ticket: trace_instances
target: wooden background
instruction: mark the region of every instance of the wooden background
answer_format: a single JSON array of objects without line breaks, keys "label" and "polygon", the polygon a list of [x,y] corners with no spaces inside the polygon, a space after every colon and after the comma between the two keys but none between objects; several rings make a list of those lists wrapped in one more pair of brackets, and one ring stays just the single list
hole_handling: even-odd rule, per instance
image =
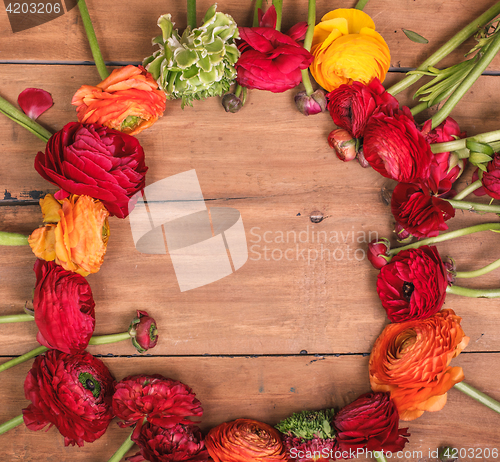
[{"label": "wooden background", "polygon": [[[135,250],[128,220],[110,219],[111,235],[104,265],[98,273],[88,277],[96,303],[96,335],[125,331],[136,309],[146,310],[156,318],[160,332],[159,344],[148,354],[139,356],[129,342],[88,348],[105,362],[118,381],[129,374],[158,373],[183,381],[195,390],[204,407],[203,430],[238,417],[254,418],[273,424],[297,410],[344,406],[369,389],[367,355],[387,321],[375,290],[377,271],[362,257],[367,242],[358,242],[358,236],[391,236],[393,224],[386,198],[394,184],[370,169],[338,161],[325,138],[334,127],[328,113],[305,118],[294,108],[294,90],[281,94],[251,91],[245,108],[238,114],[226,114],[216,97],[181,110],[179,101],[168,102],[163,119],[138,137],[145,150],[149,170],[146,184],[195,168],[208,206],[233,207],[241,212],[250,251],[248,262],[232,276],[181,294],[169,255],[144,255]],[[49,23],[13,34],[4,7],[0,13],[0,95],[15,104],[18,94],[27,87],[43,88],[52,94],[55,105],[38,120],[52,132],[77,119],[70,98],[81,85],[99,83],[77,8]],[[467,23],[493,5],[494,1],[372,0],[365,9],[391,48],[391,71],[386,80],[386,87],[403,77]],[[16,124],[1,115],[0,210],[2,230],[28,234],[42,222],[38,199],[56,188],[38,176],[33,167],[34,156],[45,144]],[[154,50],[150,39],[158,34],[157,17],[170,11],[179,29],[185,26],[185,5],[181,0],[87,1],[105,61],[114,65],[137,64]],[[412,435],[404,461],[433,461],[431,451],[444,444],[462,448],[500,448],[500,416],[455,390],[449,391],[447,407],[406,424]],[[464,368],[467,382],[500,400],[500,313],[498,300],[474,300],[448,295],[445,306],[462,316],[464,330],[471,339],[467,350],[453,363]],[[102,439],[82,447],[65,447],[57,429],[35,433],[21,426],[0,437],[0,460],[106,462],[129,433],[112,423]],[[498,57],[451,114],[470,135],[500,128],[500,61]],[[1,314],[18,314],[31,296],[35,280],[32,269],[35,259],[29,247],[0,248],[0,280]],[[461,270],[476,269],[499,257],[498,234],[482,233],[439,245],[441,255],[452,255]],[[0,422],[13,418],[27,405],[22,385],[31,361],[0,374]],[[2,363],[37,346],[34,322],[0,326],[0,354]],[[308,242],[298,242],[299,252],[305,249],[306,261],[299,256],[292,261],[277,258],[288,248],[296,248],[296,243],[271,242],[265,255],[263,237],[274,239],[289,230],[309,236]],[[233,16],[239,25],[251,25],[253,1],[219,0],[218,9]],[[307,260],[307,252],[322,249],[312,236],[316,231],[339,234],[338,242],[327,245],[338,258]],[[307,0],[284,1],[284,29],[307,17]],[[449,229],[499,219],[495,215],[480,215],[458,211]],[[355,2],[317,0],[317,18],[338,7],[353,7]],[[471,287],[497,287],[499,271],[476,281],[464,281]],[[410,42],[401,29],[411,29],[430,40],[427,45]],[[445,62],[456,63],[475,42],[471,39]],[[212,1],[198,0],[199,21]],[[402,104],[413,105],[410,90],[397,97]],[[321,223],[313,224],[309,217],[317,212],[324,214]],[[470,182],[471,168],[462,177],[462,186]],[[418,116],[421,122],[432,112]]]}]

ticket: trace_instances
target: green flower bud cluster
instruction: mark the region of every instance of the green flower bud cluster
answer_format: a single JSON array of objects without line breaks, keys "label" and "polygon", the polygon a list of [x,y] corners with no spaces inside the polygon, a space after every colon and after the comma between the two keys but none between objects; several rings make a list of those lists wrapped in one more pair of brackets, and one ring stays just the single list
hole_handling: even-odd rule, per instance
[{"label": "green flower bud cluster", "polygon": [[144,60],[144,66],[153,76],[169,99],[175,99],[182,98],[182,108],[187,104],[192,105],[192,100],[199,100],[213,96],[221,96],[228,91],[236,77],[236,71],[234,66],[240,56],[240,52],[234,42],[238,37],[238,28],[232,17],[216,11],[216,4],[207,11],[201,26],[192,30],[189,26],[180,37],[171,20],[171,15],[167,14],[159,17],[158,24],[162,31],[162,35],[155,38],[152,44],[157,44],[160,49]]},{"label": "green flower bud cluster", "polygon": [[294,413],[291,417],[281,421],[276,427],[280,432],[286,435],[290,435],[307,440],[315,438],[328,439],[332,439],[336,436],[331,424],[334,414],[334,409],[324,409],[326,410],[314,411],[303,411],[298,413]]}]

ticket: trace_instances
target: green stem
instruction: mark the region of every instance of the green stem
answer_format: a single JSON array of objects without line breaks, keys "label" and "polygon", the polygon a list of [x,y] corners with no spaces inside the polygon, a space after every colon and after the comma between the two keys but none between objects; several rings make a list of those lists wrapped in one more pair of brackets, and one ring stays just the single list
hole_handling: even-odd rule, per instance
[{"label": "green stem", "polygon": [[363,10],[366,5],[367,4],[369,0],[358,0],[357,5],[356,3],[355,9],[362,10]]},{"label": "green stem", "polygon": [[8,369],[24,362],[43,353],[49,349],[44,346],[40,346],[18,357],[12,359],[0,365],[0,373]]},{"label": "green stem", "polygon": [[446,294],[453,294],[467,297],[472,298],[496,298],[500,297],[500,288],[490,289],[473,289],[454,285],[446,287]]},{"label": "green stem", "polygon": [[90,339],[89,344],[90,345],[100,345],[113,343],[132,338],[128,332],[124,332],[124,333],[115,334],[111,334],[98,336],[94,336]]},{"label": "green stem", "polygon": [[128,436],[127,438],[113,455],[108,461],[109,462],[117,462],[121,461],[128,451],[133,447],[135,443],[132,441],[131,437],[133,433],[132,431]]},{"label": "green stem", "polygon": [[[419,66],[416,70],[423,71],[427,71],[428,67],[433,66],[440,61],[466,40],[477,32],[479,28],[481,28],[494,18],[500,13],[500,2],[497,3],[480,16],[465,27],[434,53]],[[423,76],[414,74],[406,77],[402,80],[391,87],[387,90],[390,94],[395,95],[407,88],[419,80]]]},{"label": "green stem", "polygon": [[247,98],[247,87],[243,87],[242,95],[240,99],[241,99],[242,105],[243,107],[245,103]]},{"label": "green stem", "polygon": [[282,15],[283,0],[273,0],[272,4],[274,5],[276,10],[277,16],[276,27],[274,28],[278,31],[281,31]]},{"label": "green stem", "polygon": [[83,24],[87,37],[91,50],[95,63],[97,69],[100,76],[102,80],[106,79],[110,75],[107,69],[99,47],[95,33],[89,13],[86,5],[85,0],[79,0],[78,5],[82,19]]},{"label": "green stem", "polygon": [[377,462],[387,462],[387,460],[383,453],[383,451],[374,451],[373,454],[374,457]]},{"label": "green stem", "polygon": [[456,209],[462,210],[466,210],[476,212],[493,213],[500,214],[500,206],[496,205],[481,204],[479,203],[459,200],[459,201],[448,199],[444,199],[452,205]]},{"label": "green stem", "polygon": [[253,23],[253,27],[259,27],[259,20],[258,13],[259,9],[262,9],[263,0],[257,0],[256,3],[254,13]]},{"label": "green stem", "polygon": [[[310,51],[312,43],[314,33],[314,29],[316,20],[316,0],[309,0],[308,7],[308,11],[307,30],[304,41],[304,48],[308,51]],[[301,70],[302,80],[306,93],[309,97],[312,95],[314,91],[309,75],[308,69]]]},{"label": "green stem", "polygon": [[[10,368],[28,360],[48,350],[48,348],[44,346],[40,346],[32,350],[25,354],[10,360],[0,366],[0,372]],[[97,336],[93,336],[89,341],[89,345],[97,345],[108,344],[117,342],[131,338],[128,332],[124,332],[126,333],[113,334]]]},{"label": "green stem", "polygon": [[14,428],[24,423],[23,416],[23,414],[21,414],[0,425],[0,435],[5,433]]},{"label": "green stem", "polygon": [[465,94],[488,66],[496,55],[500,48],[500,33],[497,33],[497,35],[489,46],[485,53],[464,80],[460,84],[446,102],[432,118],[432,128],[437,127],[440,123],[444,121],[458,102]]},{"label": "green stem", "polygon": [[303,69],[302,71],[301,69],[302,78],[302,82],[306,92],[307,96],[311,96],[314,92],[314,91],[309,75],[308,69]]},{"label": "green stem", "polygon": [[4,232],[0,232],[0,246],[19,246],[28,245],[28,236],[16,233]]},{"label": "green stem", "polygon": [[15,315],[6,315],[0,316],[0,324],[9,323],[15,323],[19,322],[32,321],[34,320],[34,316],[27,314],[17,314]]},{"label": "green stem", "polygon": [[[391,256],[395,255],[404,250],[415,249],[425,245],[431,245],[449,240],[458,237],[467,235],[478,232],[490,230],[500,230],[500,223],[485,223],[483,224],[476,225],[450,232],[444,233],[438,236],[425,239],[416,242],[402,247],[391,249],[386,253]],[[459,204],[462,202],[458,202]]]},{"label": "green stem", "polygon": [[472,278],[481,276],[490,272],[500,267],[500,259],[497,260],[479,269],[471,271],[461,272],[456,272],[455,276],[457,277],[455,278]]},{"label": "green stem", "polygon": [[192,30],[196,28],[197,27],[196,10],[196,0],[187,0],[187,24],[191,29]]},{"label": "green stem", "polygon": [[239,98],[242,92],[243,87],[241,85],[237,84],[234,94],[235,94],[235,96]]},{"label": "green stem", "polygon": [[34,134],[46,143],[52,135],[51,133],[35,121],[30,118],[23,112],[14,106],[6,100],[0,96],[0,112],[19,124]]},{"label": "green stem", "polygon": [[500,402],[497,401],[476,389],[468,384],[463,382],[460,382],[456,384],[455,383],[454,387],[468,396],[473,398],[482,404],[488,407],[498,413],[500,413]]},{"label": "green stem", "polygon": [[480,188],[482,184],[481,180],[476,180],[476,181],[472,183],[461,191],[455,196],[453,198],[454,201],[460,201],[476,190]]},{"label": "green stem", "polygon": [[453,151],[457,151],[466,147],[467,140],[471,140],[476,141],[482,143],[489,143],[494,142],[500,140],[500,130],[495,130],[497,131],[487,132],[467,138],[463,138],[458,140],[441,143],[435,143],[430,145],[433,153],[437,153]]},{"label": "green stem", "polygon": [[428,102],[422,102],[412,108],[410,112],[414,116],[425,110],[429,107]]}]

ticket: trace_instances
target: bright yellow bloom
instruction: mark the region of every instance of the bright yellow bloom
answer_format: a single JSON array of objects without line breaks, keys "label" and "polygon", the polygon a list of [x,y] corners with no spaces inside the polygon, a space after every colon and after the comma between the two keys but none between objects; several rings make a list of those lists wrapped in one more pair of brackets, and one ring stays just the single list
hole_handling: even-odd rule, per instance
[{"label": "bright yellow bloom", "polygon": [[76,272],[84,276],[98,271],[103,261],[109,235],[108,212],[100,201],[95,200],[88,196],[81,196],[73,195],[58,202],[51,194],[40,200],[45,226],[34,231],[28,239],[30,245],[35,255],[39,258],[49,261],[53,260],[67,270]]},{"label": "bright yellow bloom", "polygon": [[372,19],[364,12],[356,9],[337,9],[326,14],[315,28],[311,51],[314,57],[310,70],[316,82],[329,92],[344,84],[351,84],[354,80],[368,85],[374,78],[378,78],[382,83],[390,66],[390,55],[388,46],[380,34],[375,31],[375,25]]}]

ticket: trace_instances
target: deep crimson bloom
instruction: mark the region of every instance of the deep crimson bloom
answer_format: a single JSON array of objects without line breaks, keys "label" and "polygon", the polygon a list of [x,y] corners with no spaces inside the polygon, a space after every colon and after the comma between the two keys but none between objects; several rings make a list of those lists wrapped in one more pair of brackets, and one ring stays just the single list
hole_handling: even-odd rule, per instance
[{"label": "deep crimson bloom", "polygon": [[144,151],[135,137],[95,124],[84,124],[72,122],[66,125],[49,139],[44,153],[39,151],[35,160],[35,168],[42,177],[60,187],[62,191],[56,194],[56,199],[61,199],[69,194],[87,195],[102,202],[110,214],[122,218],[128,216],[130,198],[144,187],[147,168],[144,161]]},{"label": "deep crimson bloom", "polygon": [[[486,194],[495,199],[500,200],[500,153],[495,153],[492,160],[487,165],[487,171],[483,172],[482,181],[482,187],[474,191],[474,194],[478,196],[482,196]],[[478,168],[474,173],[472,180],[477,182],[478,178]]]},{"label": "deep crimson bloom", "polygon": [[448,282],[446,268],[435,246],[423,246],[416,249],[403,250],[393,257],[390,263],[382,268],[377,278],[377,292],[391,322],[402,322],[410,320],[423,319],[430,317],[440,310],[445,300]]},{"label": "deep crimson bloom", "polygon": [[[329,457],[317,457],[317,455],[335,455],[336,440],[333,438],[315,438],[308,440],[292,436],[288,436],[284,438],[284,442],[287,452],[287,456],[290,461],[297,462],[328,462],[336,459],[332,459]],[[314,456],[314,458],[308,457],[306,456]]]},{"label": "deep crimson bloom", "polygon": [[139,375],[126,377],[116,385],[116,390],[113,396],[113,409],[115,416],[124,421],[118,423],[121,428],[137,424],[133,434],[135,439],[139,433],[144,416],[151,423],[166,428],[171,428],[178,424],[190,424],[189,416],[201,416],[203,412],[199,401],[191,389],[183,383],[156,374],[154,375]]},{"label": "deep crimson bloom", "polygon": [[[430,175],[427,184],[431,190],[436,194],[443,195],[449,193],[453,184],[463,172],[466,161],[466,159],[459,159],[455,152],[443,152],[434,154],[430,168]],[[466,133],[461,131],[456,121],[449,116],[437,127],[431,130],[432,124],[431,120],[426,121],[422,128],[422,133],[429,144],[436,143],[440,143],[466,137]]]},{"label": "deep crimson bloom", "polygon": [[391,202],[391,211],[397,223],[406,231],[418,238],[438,236],[439,232],[448,229],[446,221],[455,216],[455,209],[451,206],[449,202],[431,194],[430,190],[425,185],[399,183],[393,191]]},{"label": "deep crimson bloom", "polygon": [[390,248],[390,244],[388,240],[384,238],[373,241],[369,243],[367,257],[370,262],[374,267],[374,268],[379,269],[386,265],[390,260],[391,257],[388,255],[388,251]]},{"label": "deep crimson bloom", "polygon": [[356,138],[362,138],[367,121],[374,114],[380,112],[391,114],[398,109],[399,105],[397,100],[390,94],[386,92],[379,80],[375,77],[368,86],[356,81],[350,85],[344,84],[327,94],[327,107],[334,122],[337,126],[348,131]]},{"label": "deep crimson bloom", "polygon": [[399,417],[397,409],[388,393],[368,393],[362,395],[353,402],[340,410],[334,417],[333,425],[337,433],[336,444],[336,450],[343,452],[356,452],[359,447],[367,451],[375,451],[396,452],[402,450],[408,441],[406,437],[410,436],[407,428],[399,429]]},{"label": "deep crimson bloom", "polygon": [[299,23],[291,29],[287,35],[275,30],[276,18],[275,6],[271,6],[265,15],[261,16],[260,27],[239,27],[241,42],[238,47],[242,53],[235,66],[237,73],[237,82],[244,87],[270,91],[276,93],[283,92],[296,86],[301,82],[301,70],[308,68],[314,56],[296,41],[302,39],[307,29],[307,23]]},{"label": "deep crimson bloom", "polygon": [[44,346],[71,354],[82,352],[87,346],[95,328],[95,305],[90,286],[84,277],[74,272],[64,270],[61,266],[55,263],[38,259],[33,267],[37,278],[33,301],[35,321],[38,327],[37,341]]},{"label": "deep crimson bloom", "polygon": [[92,442],[101,437],[104,433],[113,417],[111,402],[115,381],[104,363],[87,352],[71,355],[54,350],[49,350],[46,354],[36,357],[32,367],[27,376],[24,385],[25,398],[32,402],[23,412],[24,422],[29,429],[35,431],[43,429],[48,424],[56,426],[65,439],[65,445],[74,445],[83,446],[84,442]]},{"label": "deep crimson bloom", "polygon": [[405,183],[412,183],[425,180],[429,177],[433,154],[423,135],[418,129],[407,107],[400,111],[396,111],[392,116],[380,112],[371,116],[366,124],[363,143],[364,157],[373,168],[383,176]]},{"label": "deep crimson bloom", "polygon": [[140,434],[133,441],[140,446],[140,453],[126,459],[131,462],[172,462],[176,461],[205,462],[209,460],[209,455],[205,447],[200,429],[196,426],[179,424],[171,428],[164,428],[148,423],[142,427]]},{"label": "deep crimson bloom", "polygon": [[141,353],[153,348],[156,346],[158,339],[158,334],[155,319],[150,317],[146,311],[137,310],[137,316],[132,321],[129,327],[129,333],[131,336],[134,347]]}]

